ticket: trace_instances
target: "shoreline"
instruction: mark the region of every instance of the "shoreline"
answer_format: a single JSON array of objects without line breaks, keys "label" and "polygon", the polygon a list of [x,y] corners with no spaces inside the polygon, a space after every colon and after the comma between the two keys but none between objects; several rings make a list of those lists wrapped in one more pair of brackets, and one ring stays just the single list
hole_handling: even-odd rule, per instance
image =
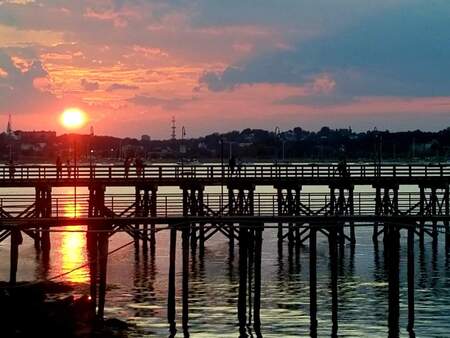
[{"label": "shoreline", "polygon": [[113,318],[102,320],[95,317],[92,312],[92,305],[87,294],[76,298],[72,295],[67,295],[74,291],[74,287],[64,282],[19,282],[12,286],[8,282],[0,281],[0,315],[3,321],[2,333],[7,337],[41,337],[118,338],[124,338],[129,337],[127,333],[130,326],[125,322]]}]

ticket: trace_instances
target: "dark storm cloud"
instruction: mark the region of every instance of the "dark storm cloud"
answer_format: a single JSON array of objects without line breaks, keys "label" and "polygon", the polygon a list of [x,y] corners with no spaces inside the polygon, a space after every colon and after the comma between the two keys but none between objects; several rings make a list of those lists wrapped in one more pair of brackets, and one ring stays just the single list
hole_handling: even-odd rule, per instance
[{"label": "dark storm cloud", "polygon": [[[206,72],[200,78],[200,83],[205,85],[212,91],[231,90],[242,84],[269,83],[278,83],[304,85],[313,77],[325,73],[332,77],[336,83],[335,93],[338,101],[360,96],[441,96],[450,95],[450,78],[442,74],[450,74],[450,28],[448,18],[450,14],[450,3],[442,1],[413,2],[414,6],[387,11],[381,14],[355,22],[352,27],[297,45],[292,51],[282,51],[255,57],[249,60],[228,67],[222,72]],[[291,103],[296,100],[286,99]]]}]

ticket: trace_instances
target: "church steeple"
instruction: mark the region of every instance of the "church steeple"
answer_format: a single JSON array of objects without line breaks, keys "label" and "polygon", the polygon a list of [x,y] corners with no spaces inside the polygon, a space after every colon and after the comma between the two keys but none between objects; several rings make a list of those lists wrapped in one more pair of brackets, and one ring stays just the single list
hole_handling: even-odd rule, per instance
[{"label": "church steeple", "polygon": [[9,114],[8,121],[7,125],[6,132],[8,135],[12,135],[13,132],[12,127],[12,123],[11,114]]}]

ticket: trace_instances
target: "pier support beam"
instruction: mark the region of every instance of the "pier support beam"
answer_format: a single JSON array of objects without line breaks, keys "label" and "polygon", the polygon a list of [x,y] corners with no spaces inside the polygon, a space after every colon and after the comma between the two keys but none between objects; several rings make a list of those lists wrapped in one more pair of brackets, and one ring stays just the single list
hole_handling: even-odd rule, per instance
[{"label": "pier support beam", "polygon": [[408,283],[407,281],[408,289],[408,324],[407,328],[408,332],[413,333],[414,329],[415,314],[415,298],[414,294],[415,284],[414,278],[415,270],[414,247],[414,234],[415,230],[412,225],[408,227],[407,251],[408,249],[407,265],[407,269]]},{"label": "pier support beam", "polygon": [[[336,184],[330,185],[330,198],[329,215],[354,215],[354,189],[353,185],[346,183]],[[350,228],[350,237],[346,236],[344,229],[344,224],[338,224],[338,240],[341,245],[345,244],[345,239],[348,239],[353,246],[356,242],[354,226],[353,222],[350,222],[349,226]]]},{"label": "pier support beam", "polygon": [[261,306],[261,266],[262,244],[262,233],[265,225],[261,223],[241,223],[239,231],[239,283],[238,306],[238,319],[241,336],[246,336],[247,327],[251,325],[253,320],[253,326],[256,333],[260,332],[261,322],[260,312]]},{"label": "pier support beam", "polygon": [[[297,183],[293,182],[294,183],[288,183],[278,184],[274,186],[277,191],[277,212],[278,216],[295,216],[301,214],[300,197],[302,186]],[[300,245],[301,237],[300,238],[299,224],[295,224],[291,223],[289,224],[287,233],[285,234],[283,230],[283,223],[279,223],[277,235],[278,241],[280,244],[287,236],[290,250],[294,245]]]},{"label": "pier support beam", "polygon": [[[40,185],[35,187],[35,217],[40,218],[50,218],[52,213],[51,190],[51,186],[45,185]],[[38,228],[35,232],[35,247],[38,249],[42,249],[45,254],[49,253],[51,245],[50,238],[49,226],[42,226],[40,232]]]},{"label": "pier support beam", "polygon": [[[108,247],[109,237],[112,230],[110,225],[100,225],[88,224],[87,241],[87,245],[90,274],[90,293],[91,297],[92,311],[98,318],[102,320],[104,316],[104,311],[106,296],[107,268],[108,258]],[[91,185],[89,188],[89,198],[88,213],[89,217],[101,217],[105,215],[106,210],[104,202],[105,194],[105,186],[101,185]]]},{"label": "pier support beam", "polygon": [[[398,184],[385,185],[387,184],[376,184],[372,186],[375,190],[375,216],[387,216],[398,215],[399,211],[398,196],[399,188]],[[385,232],[384,224],[381,230],[379,229],[380,225],[377,221],[374,225],[372,238],[374,242],[378,241],[378,237]]]},{"label": "pier support beam", "polygon": [[[431,183],[427,182],[419,185],[420,193],[420,216],[449,216],[450,214],[449,200],[450,196],[449,191],[449,186],[447,182],[443,182]],[[437,246],[438,232],[437,221],[433,220],[431,229],[427,229],[424,221],[420,222],[419,236],[420,238],[420,246],[423,247],[425,234],[431,235],[433,242],[433,246]],[[446,238],[446,247],[448,250],[450,243],[450,230],[448,221],[444,222]]]},{"label": "pier support beam", "polygon": [[[180,187],[183,191],[183,216],[202,216],[205,214],[204,207],[204,186],[198,184],[192,183],[194,184],[186,184]],[[190,243],[191,247],[194,252],[197,247],[197,240],[199,243],[200,249],[200,253],[203,254],[205,241],[205,233],[204,224],[200,222],[198,230],[196,224],[193,224],[190,228]]]},{"label": "pier support beam", "polygon": [[317,230],[314,225],[310,228],[309,245],[309,260],[310,298],[310,334],[312,338],[317,336],[317,281],[317,271],[316,267],[317,263],[317,254],[316,250],[317,240]]},{"label": "pier support beam", "polygon": [[[254,193],[255,187],[253,184],[237,183],[227,185],[228,191],[228,207],[230,216],[237,215],[245,215],[250,216],[254,215]],[[230,254],[234,249],[234,237],[236,233],[237,229],[234,224],[229,224],[228,232],[229,234],[229,238]]]},{"label": "pier support beam", "polygon": [[[144,184],[135,186],[135,217],[155,217],[157,213],[157,192],[158,188],[156,185],[148,184]],[[135,247],[139,248],[139,238],[143,239],[142,240],[143,251],[148,252],[148,242],[150,242],[150,250],[152,254],[154,254],[156,245],[156,231],[155,224],[144,223],[142,226],[143,230],[141,235],[140,232],[140,224],[135,224]],[[150,224],[150,235],[148,227]]]},{"label": "pier support beam", "polygon": [[399,303],[399,264],[400,260],[399,249],[399,241],[400,237],[399,232],[399,227],[395,224],[390,223],[385,225],[385,239],[384,243],[385,249],[385,263],[387,266],[388,274],[389,292],[388,303],[389,307],[388,312],[388,323],[389,337],[399,337],[399,310],[400,312]]},{"label": "pier support beam", "polygon": [[189,256],[189,245],[190,227],[188,222],[183,226],[182,233],[182,325],[185,338],[189,336],[189,328],[188,324],[189,318]]},{"label": "pier support beam", "polygon": [[337,227],[332,224],[330,229],[329,227],[329,235],[330,257],[331,286],[331,290],[332,328],[332,335],[334,338],[337,334],[338,328],[338,258],[339,254],[338,245],[338,238]]},{"label": "pier support beam", "polygon": [[175,336],[176,332],[176,313],[175,306],[176,308],[175,293],[175,273],[176,251],[176,241],[177,233],[176,226],[172,224],[170,227],[170,233],[169,256],[169,263],[168,286],[168,294],[167,313],[171,336]]},{"label": "pier support beam", "polygon": [[23,239],[20,230],[17,228],[15,228],[11,230],[11,236],[10,241],[11,239],[10,250],[10,283],[11,285],[15,285],[17,278],[18,259],[19,257],[19,245],[22,244]]}]

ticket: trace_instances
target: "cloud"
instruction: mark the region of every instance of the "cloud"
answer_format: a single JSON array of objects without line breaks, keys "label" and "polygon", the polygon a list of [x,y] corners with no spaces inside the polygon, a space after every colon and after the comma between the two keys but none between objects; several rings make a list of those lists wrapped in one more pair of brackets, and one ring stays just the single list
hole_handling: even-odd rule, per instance
[{"label": "cloud", "polygon": [[111,92],[119,90],[135,90],[139,89],[139,87],[135,85],[130,85],[118,83],[114,83],[109,86],[108,86],[106,90],[107,92]]},{"label": "cloud", "polygon": [[175,109],[187,103],[198,100],[195,98],[173,98],[169,99],[156,97],[152,96],[142,95],[136,95],[128,100],[126,100],[136,105],[147,106],[151,107],[156,106],[162,107],[164,109]]},{"label": "cloud", "polygon": [[38,109],[44,111],[58,103],[57,98],[49,91],[45,89],[46,85],[42,85],[48,77],[48,73],[44,68],[41,62],[37,60],[33,60],[26,68],[22,69],[14,63],[12,58],[4,52],[0,51],[0,69],[2,69],[2,76],[0,76],[0,112],[11,113],[27,113]]},{"label": "cloud", "polygon": [[97,82],[89,82],[89,81],[85,79],[81,79],[80,83],[84,90],[89,91],[95,91],[99,89],[99,83]]},{"label": "cloud", "polygon": [[288,98],[283,102],[291,104],[296,102],[304,104],[316,101],[323,97],[325,103],[351,101],[355,98],[367,96],[429,97],[450,95],[450,78],[441,75],[450,73],[450,51],[448,21],[450,7],[447,2],[437,1],[432,5],[413,1],[411,7],[392,10],[355,22],[354,25],[319,38],[297,44],[293,50],[281,51],[260,55],[230,66],[221,72],[204,72],[199,79],[199,83],[212,91],[232,90],[239,86],[259,83],[286,84],[305,87],[316,76],[325,73],[335,82],[332,92],[322,93],[311,93],[313,97],[309,99],[302,97]]}]

